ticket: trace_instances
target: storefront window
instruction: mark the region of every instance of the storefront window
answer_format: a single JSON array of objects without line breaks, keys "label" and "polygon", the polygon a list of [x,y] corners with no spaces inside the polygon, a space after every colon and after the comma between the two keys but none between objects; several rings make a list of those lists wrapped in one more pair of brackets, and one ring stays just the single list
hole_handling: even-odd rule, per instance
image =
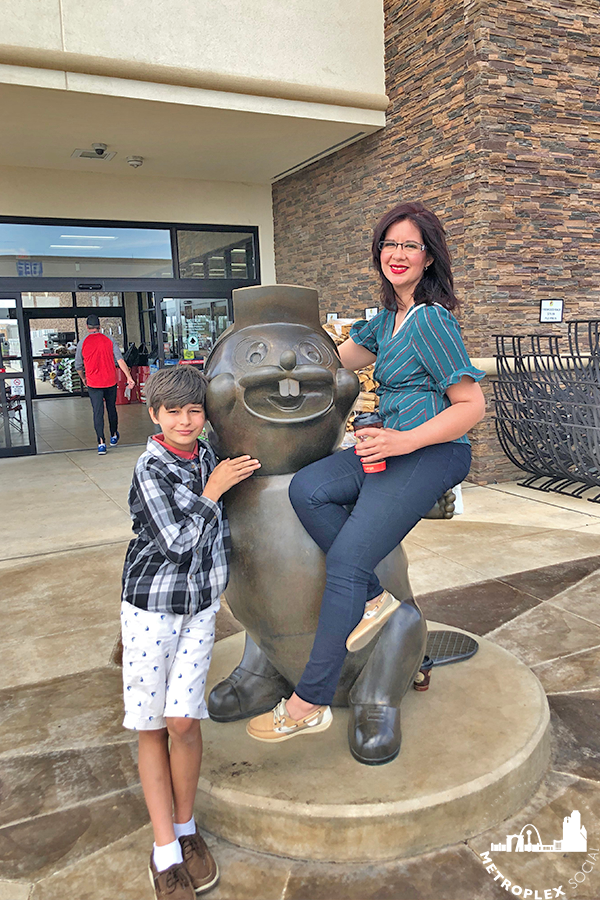
[{"label": "storefront window", "polygon": [[170,235],[169,229],[124,228],[108,225],[101,227],[89,227],[81,225],[43,225],[12,223],[0,223],[0,277],[74,277],[83,279],[107,277],[142,278],[173,278],[173,272]]},{"label": "storefront window", "polygon": [[76,292],[75,297],[77,307],[117,307],[122,306],[122,297],[121,293],[112,293],[106,292],[100,293],[88,291],[84,292]]},{"label": "storefront window", "polygon": [[[123,321],[121,317],[108,317],[100,316],[100,331],[105,334],[114,339],[122,351],[124,350],[124,336]],[[85,336],[87,332],[80,323],[79,327],[80,331],[80,338]]]},{"label": "storefront window", "polygon": [[16,318],[11,318],[15,314],[11,311],[16,308],[16,300],[0,300],[0,370],[7,372],[22,372],[23,368],[22,363],[21,346]]},{"label": "storefront window", "polygon": [[30,445],[24,382],[23,378],[15,378],[13,379],[4,379],[0,391],[0,449],[6,449],[12,447],[24,447]]},{"label": "storefront window", "polygon": [[179,262],[179,274],[181,278],[236,279],[245,280],[254,279],[254,251],[253,234],[241,232],[191,231],[178,230],[177,239]]},{"label": "storefront window", "polygon": [[37,291],[35,292],[22,292],[22,302],[24,308],[51,308],[70,307],[73,305],[72,292],[43,292]]},{"label": "storefront window", "polygon": [[164,346],[165,360],[204,360],[218,338],[229,325],[226,300],[211,300],[195,298],[165,298],[162,302],[162,308],[164,324]]}]

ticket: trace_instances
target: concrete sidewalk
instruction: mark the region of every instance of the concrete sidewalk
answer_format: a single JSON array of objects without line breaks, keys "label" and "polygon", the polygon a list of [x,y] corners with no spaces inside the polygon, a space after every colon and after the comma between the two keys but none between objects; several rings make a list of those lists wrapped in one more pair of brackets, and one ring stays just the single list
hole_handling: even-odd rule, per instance
[{"label": "concrete sidewalk", "polygon": [[[110,900],[144,900],[151,896],[144,867],[152,841],[135,769],[135,744],[120,726],[120,671],[109,663],[117,632],[121,566],[131,532],[126,495],[140,447],[119,447],[100,458],[94,450],[2,461],[0,471],[5,539],[0,549],[1,609],[2,613],[0,689],[0,900]],[[427,617],[483,635],[505,647],[530,666],[547,690],[554,718],[555,756],[548,779],[513,828],[579,809],[589,834],[600,839],[600,604],[600,504],[505,485],[464,486],[464,513],[450,521],[423,520],[405,541],[412,587]],[[501,837],[490,835],[423,857],[369,866],[305,863],[252,853],[212,839],[222,869],[222,881],[210,897],[296,900],[386,898],[397,900],[476,900],[507,896],[482,867],[477,854]],[[569,879],[569,860],[537,861],[541,888],[555,884],[543,864]],[[576,897],[596,900],[600,895],[600,873],[579,886]],[[220,636],[232,633],[238,627],[226,610],[220,618]],[[426,765],[432,748],[422,748]],[[432,722],[432,744],[438,739]]]}]

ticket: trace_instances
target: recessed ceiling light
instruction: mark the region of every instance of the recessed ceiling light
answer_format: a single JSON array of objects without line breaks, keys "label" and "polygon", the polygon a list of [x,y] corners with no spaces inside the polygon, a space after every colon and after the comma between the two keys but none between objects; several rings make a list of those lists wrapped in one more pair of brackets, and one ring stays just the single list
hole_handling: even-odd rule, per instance
[{"label": "recessed ceiling light", "polygon": [[101,245],[50,245],[50,248],[77,249],[102,249]]},{"label": "recessed ceiling light", "polygon": [[63,234],[59,237],[66,239],[74,239],[107,240],[115,240],[117,236],[109,236],[87,235],[80,234],[78,235]]}]

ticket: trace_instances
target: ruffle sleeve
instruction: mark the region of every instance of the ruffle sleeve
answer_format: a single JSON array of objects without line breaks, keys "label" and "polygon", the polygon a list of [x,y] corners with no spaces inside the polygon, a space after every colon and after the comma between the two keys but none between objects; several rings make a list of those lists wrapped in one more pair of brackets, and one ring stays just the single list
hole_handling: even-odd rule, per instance
[{"label": "ruffle sleeve", "polygon": [[372,353],[377,354],[379,348],[378,325],[379,315],[370,320],[360,320],[354,323],[350,329],[350,336],[355,343],[364,347]]},{"label": "ruffle sleeve", "polygon": [[463,342],[459,324],[453,315],[442,306],[420,306],[416,311],[413,347],[423,366],[433,378],[439,391],[444,394],[448,386],[458,383],[464,375],[468,375],[476,381],[481,381],[485,376],[485,372],[476,368],[472,365]]}]

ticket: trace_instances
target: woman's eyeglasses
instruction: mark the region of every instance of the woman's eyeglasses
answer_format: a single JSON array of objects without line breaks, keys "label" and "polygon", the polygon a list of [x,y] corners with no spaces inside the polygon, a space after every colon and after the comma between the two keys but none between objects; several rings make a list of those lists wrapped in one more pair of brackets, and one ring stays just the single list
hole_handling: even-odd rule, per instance
[{"label": "woman's eyeglasses", "polygon": [[403,249],[406,254],[416,254],[426,250],[426,245],[412,241],[401,242],[397,242],[390,240],[383,240],[378,243],[378,248],[380,252],[386,251],[390,252],[394,251],[399,247]]}]

